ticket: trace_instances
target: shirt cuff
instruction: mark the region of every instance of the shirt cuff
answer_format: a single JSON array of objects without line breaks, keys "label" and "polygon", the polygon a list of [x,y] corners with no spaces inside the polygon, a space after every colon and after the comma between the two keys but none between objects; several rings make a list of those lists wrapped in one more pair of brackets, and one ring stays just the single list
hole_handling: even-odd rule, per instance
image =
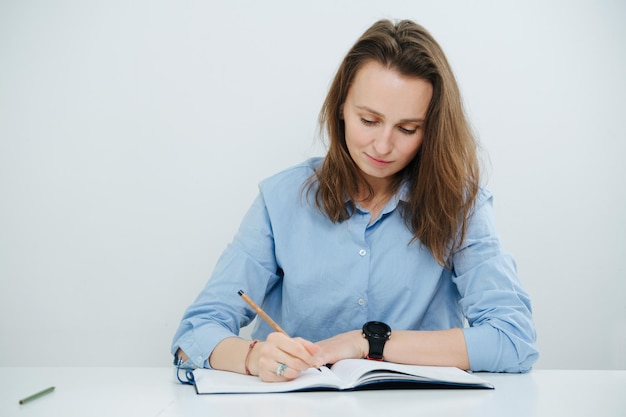
[{"label": "shirt cuff", "polygon": [[[504,332],[488,324],[481,324],[481,325],[463,329],[467,348],[471,371],[503,372],[518,373],[528,372],[531,368],[532,363],[537,356],[530,353],[518,352],[514,344]],[[520,361],[520,357],[527,358]]]},{"label": "shirt cuff", "polygon": [[174,356],[179,348],[187,355],[188,360],[181,364],[181,368],[191,369],[198,368],[211,368],[210,364],[208,360],[216,345],[220,343],[224,338],[237,336],[219,325],[215,326],[206,325],[199,329],[194,329],[185,333],[172,344],[171,352]]}]

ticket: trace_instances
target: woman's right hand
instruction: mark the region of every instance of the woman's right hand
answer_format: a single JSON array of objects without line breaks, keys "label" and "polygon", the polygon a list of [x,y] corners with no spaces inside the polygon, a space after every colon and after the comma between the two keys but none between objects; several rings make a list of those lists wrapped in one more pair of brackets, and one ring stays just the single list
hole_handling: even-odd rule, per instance
[{"label": "woman's right hand", "polygon": [[[249,354],[249,370],[252,375],[256,375],[264,381],[269,382],[277,382],[291,380],[297,378],[304,371],[315,366],[314,361],[314,355],[319,351],[320,347],[307,340],[300,338],[292,338],[280,332],[270,333],[265,342],[259,342],[253,346]],[[285,368],[280,366],[285,364]]]}]

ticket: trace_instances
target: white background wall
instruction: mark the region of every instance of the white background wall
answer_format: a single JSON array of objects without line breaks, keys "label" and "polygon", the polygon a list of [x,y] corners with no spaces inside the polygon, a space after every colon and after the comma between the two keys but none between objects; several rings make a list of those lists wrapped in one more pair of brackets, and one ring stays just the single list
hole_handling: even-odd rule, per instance
[{"label": "white background wall", "polygon": [[626,3],[618,0],[560,1],[281,1],[60,1],[0,0],[0,365],[119,365],[160,366],[170,364],[169,343],[183,311],[204,285],[219,255],[232,237],[262,178],[323,151],[316,137],[316,118],[325,93],[342,56],[365,29],[378,18],[410,18],[425,25],[441,43],[455,69],[487,163],[486,182],[495,195],[496,214],[504,245],[516,255],[521,279],[533,298],[541,355],[537,368],[626,368],[626,240],[625,143]]}]

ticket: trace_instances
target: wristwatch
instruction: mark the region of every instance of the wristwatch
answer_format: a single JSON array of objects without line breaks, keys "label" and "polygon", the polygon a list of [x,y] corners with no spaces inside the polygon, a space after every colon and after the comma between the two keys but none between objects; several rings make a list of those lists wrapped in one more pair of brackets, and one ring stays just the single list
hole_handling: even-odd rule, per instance
[{"label": "wristwatch", "polygon": [[383,360],[383,351],[386,341],[390,338],[391,332],[391,328],[385,323],[377,321],[371,321],[364,324],[362,329],[363,335],[369,342],[369,352],[365,359],[381,361]]}]

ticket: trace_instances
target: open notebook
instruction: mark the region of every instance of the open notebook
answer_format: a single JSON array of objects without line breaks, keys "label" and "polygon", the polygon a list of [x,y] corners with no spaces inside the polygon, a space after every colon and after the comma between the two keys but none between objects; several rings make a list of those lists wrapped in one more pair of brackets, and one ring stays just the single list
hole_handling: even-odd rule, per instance
[{"label": "open notebook", "polygon": [[347,359],[338,362],[329,368],[310,369],[306,371],[299,377],[292,381],[268,383],[261,380],[257,377],[223,371],[204,369],[197,369],[193,371],[197,394],[242,393],[268,393],[302,391],[342,390],[437,387],[480,388],[494,389],[490,383],[472,374],[453,367],[419,366],[398,364],[387,362],[380,362],[361,359]]}]

